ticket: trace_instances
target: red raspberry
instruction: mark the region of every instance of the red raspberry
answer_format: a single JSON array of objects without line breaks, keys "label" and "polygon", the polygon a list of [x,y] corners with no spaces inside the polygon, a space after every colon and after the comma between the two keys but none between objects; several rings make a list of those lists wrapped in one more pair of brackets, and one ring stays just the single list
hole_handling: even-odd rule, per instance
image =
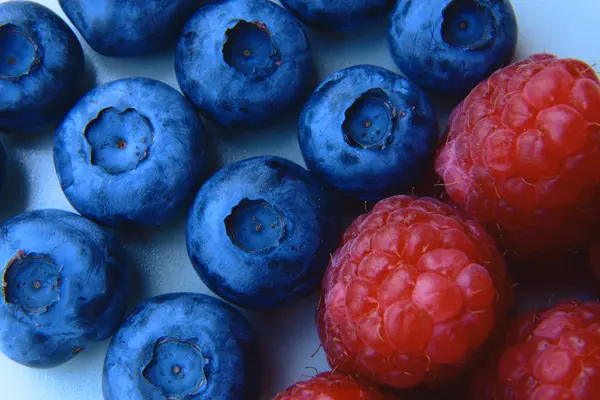
[{"label": "red raspberry", "polygon": [[333,255],[323,281],[323,298],[318,314],[319,335],[331,365],[336,369],[397,388],[439,384],[458,374],[475,356],[494,328],[495,322],[503,318],[506,307],[507,292],[505,264],[492,239],[478,223],[461,218],[447,205],[435,199],[406,196],[396,196],[380,201],[371,212],[358,218],[345,233],[342,246]]},{"label": "red raspberry", "polygon": [[442,177],[449,196],[477,220],[486,224],[490,232],[502,239],[501,246],[518,254],[557,247],[584,246],[590,229],[600,218],[600,86],[598,78],[592,68],[584,62],[572,59],[559,59],[552,55],[539,54],[495,72],[488,80],[478,85],[453,112],[450,119],[447,142],[441,150],[436,161],[435,170]]},{"label": "red raspberry", "polygon": [[360,383],[346,375],[332,372],[322,373],[307,381],[297,383],[277,395],[273,400],[392,400],[395,398],[384,394],[379,389],[370,387]]},{"label": "red raspberry", "polygon": [[517,320],[512,330],[517,333],[512,340],[512,345],[507,348],[500,359],[498,370],[498,388],[495,399],[500,400],[595,400],[600,399],[600,303],[594,302],[582,303],[573,301],[562,303],[544,312]]}]

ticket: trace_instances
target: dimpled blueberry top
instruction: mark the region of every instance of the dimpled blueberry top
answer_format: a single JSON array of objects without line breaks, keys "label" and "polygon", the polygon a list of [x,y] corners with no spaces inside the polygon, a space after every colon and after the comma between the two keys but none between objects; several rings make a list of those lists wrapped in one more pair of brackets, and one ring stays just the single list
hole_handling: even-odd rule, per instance
[{"label": "dimpled blueberry top", "polygon": [[38,132],[60,121],[68,109],[76,100],[82,89],[81,83],[84,67],[83,53],[77,38],[64,21],[49,9],[39,4],[27,1],[9,1],[0,3],[0,132],[16,134]]},{"label": "dimpled blueberry top", "polygon": [[0,304],[0,350],[7,356],[17,362],[31,367],[48,368],[64,363],[92,344],[109,338],[118,328],[124,315],[130,284],[130,270],[121,246],[111,234],[81,216],[63,210],[40,210],[21,214],[0,225],[0,264],[2,268],[2,300]]},{"label": "dimpled blueberry top", "polygon": [[190,293],[172,293],[158,296],[146,301],[133,310],[111,341],[104,364],[103,383],[104,400],[160,400],[169,399],[202,400],[257,400],[260,389],[260,366],[256,336],[251,326],[241,313],[222,301],[206,295]]},{"label": "dimpled blueberry top", "polygon": [[105,56],[134,57],[159,52],[175,45],[176,40],[186,20],[207,0],[58,0],[64,12],[92,48]]},{"label": "dimpled blueberry top", "polygon": [[226,0],[202,7],[187,23],[178,44],[176,55],[176,73],[181,89],[204,114],[226,126],[256,127],[272,121],[300,106],[310,91],[313,82],[314,68],[307,38],[302,28],[292,15],[281,7],[266,0]]},{"label": "dimpled blueberry top", "polygon": [[188,253],[197,272],[207,286],[220,296],[231,302],[246,308],[274,308],[315,291],[318,287],[331,253],[337,244],[336,217],[328,196],[306,170],[291,161],[277,157],[265,156],[245,160],[229,165],[215,174],[203,185],[188,216],[186,234]]},{"label": "dimpled blueberry top", "polygon": [[350,0],[342,1],[320,0],[281,0],[282,4],[287,8],[299,19],[313,28],[320,29],[347,30],[370,22],[374,19],[385,14],[389,10],[392,3],[390,0]]},{"label": "dimpled blueberry top", "polygon": [[478,83],[497,69],[509,63],[514,55],[517,43],[517,20],[510,0],[434,0],[423,2],[408,0],[399,0],[392,14],[388,38],[394,61],[406,76],[421,87],[455,98],[462,98]]},{"label": "dimpled blueberry top", "polygon": [[150,79],[132,78],[112,82],[98,87],[83,97],[69,113],[57,131],[54,143],[54,162],[61,186],[71,204],[83,215],[105,225],[116,226],[131,224],[146,226],[158,225],[172,217],[197,190],[207,166],[207,158],[205,130],[192,105],[178,92],[166,84]]},{"label": "dimpled blueberry top", "polygon": [[312,172],[341,192],[365,201],[375,201],[396,193],[411,189],[431,166],[438,135],[437,125],[433,108],[422,91],[403,77],[380,67],[362,65],[348,68],[334,73],[319,86],[306,104],[299,120],[299,142],[305,162]]}]

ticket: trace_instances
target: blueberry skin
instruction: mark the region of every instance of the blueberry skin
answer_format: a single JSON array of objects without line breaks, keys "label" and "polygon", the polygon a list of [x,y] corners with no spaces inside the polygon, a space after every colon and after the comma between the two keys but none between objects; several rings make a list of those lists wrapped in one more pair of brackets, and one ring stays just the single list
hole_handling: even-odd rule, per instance
[{"label": "blueberry skin", "polygon": [[2,191],[6,173],[6,155],[5,150],[1,142],[0,143],[0,194]]},{"label": "blueberry skin", "polygon": [[54,143],[54,162],[61,186],[70,203],[83,215],[103,225],[117,227],[130,225],[141,226],[156,226],[172,218],[193,195],[200,185],[207,167],[207,144],[204,127],[193,107],[179,92],[164,83],[144,78],[131,78],[111,82],[94,89],[83,97],[68,114],[56,133]]},{"label": "blueberry skin", "polygon": [[417,2],[409,0],[398,0],[395,8],[392,13],[388,39],[392,55],[396,64],[407,77],[421,87],[452,98],[462,98],[474,87],[496,70],[510,63],[516,50],[518,32],[516,16],[509,0],[435,0],[424,2]]},{"label": "blueberry skin", "polygon": [[201,8],[186,25],[177,47],[175,67],[178,81],[182,90],[203,114],[227,127],[257,127],[276,120],[299,107],[310,92],[313,83],[314,67],[308,41],[304,31],[292,15],[281,7],[266,0],[225,0]]},{"label": "blueberry skin", "polygon": [[216,173],[203,185],[188,216],[186,228],[186,237],[188,253],[196,271],[205,284],[214,292],[226,300],[242,307],[253,309],[270,309],[284,305],[315,291],[318,287],[332,251],[338,243],[338,218],[330,197],[307,171],[298,165],[286,159],[270,156],[262,156],[241,161],[227,166]]},{"label": "blueberry skin", "polygon": [[258,400],[260,388],[260,363],[256,335],[250,324],[237,310],[218,299],[201,294],[191,293],[170,293],[151,298],[132,311],[112,340],[105,359],[103,373],[103,394],[105,400],[162,400],[166,398],[192,400]]},{"label": "blueberry skin", "polygon": [[411,189],[431,166],[437,142],[438,132],[434,110],[423,92],[403,77],[380,67],[365,65],[360,65],[338,71],[321,83],[305,105],[298,123],[300,149],[309,170],[343,194],[362,201],[375,201]]},{"label": "blueberry skin", "polygon": [[97,52],[106,56],[125,57],[133,57],[151,54],[166,50],[174,46],[184,24],[206,0],[59,0],[59,4],[69,19],[91,47]]},{"label": "blueberry skin", "polygon": [[310,27],[317,29],[346,31],[366,24],[386,14],[389,10],[394,0],[365,0],[343,1],[315,0],[281,0],[281,3],[295,16]]},{"label": "blueberry skin", "polygon": [[66,211],[48,209],[23,213],[0,225],[0,262],[2,266],[2,299],[0,303],[0,350],[11,359],[26,366],[37,368],[51,368],[68,361],[81,351],[97,342],[107,339],[118,329],[124,315],[130,287],[130,268],[123,249],[114,236],[83,217]]},{"label": "blueberry skin", "polygon": [[58,123],[81,94],[84,69],[84,59],[81,46],[75,35],[64,21],[51,10],[37,3],[26,1],[8,1],[0,4],[0,132],[12,134],[26,134],[35,133],[51,127]]}]

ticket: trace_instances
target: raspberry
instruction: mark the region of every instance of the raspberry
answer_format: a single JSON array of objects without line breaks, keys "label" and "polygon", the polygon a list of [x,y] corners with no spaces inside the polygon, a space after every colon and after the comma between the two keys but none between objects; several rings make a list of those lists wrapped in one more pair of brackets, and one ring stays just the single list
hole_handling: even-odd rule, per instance
[{"label": "raspberry", "polygon": [[397,388],[439,384],[455,376],[478,355],[478,351],[490,335],[497,321],[502,321],[505,314],[508,290],[505,265],[492,239],[478,223],[461,218],[447,205],[435,199],[406,196],[396,196],[380,201],[370,213],[359,216],[344,234],[342,246],[333,255],[323,281],[323,296],[317,318],[320,337],[330,363],[334,368],[382,384]]},{"label": "raspberry", "polygon": [[322,373],[307,381],[297,383],[277,395],[273,400],[392,400],[396,398],[384,394],[379,389],[369,387],[356,381],[348,376],[338,373],[330,372]]},{"label": "raspberry", "polygon": [[560,59],[548,54],[539,54],[495,72],[489,79],[479,84],[453,112],[450,119],[447,142],[440,151],[435,164],[436,171],[442,178],[449,196],[474,218],[485,224],[489,231],[499,238],[501,246],[522,255],[545,251],[557,247],[580,247],[586,244],[591,227],[600,220],[600,86],[598,78],[590,66],[581,61],[572,59]]},{"label": "raspberry", "polygon": [[594,302],[583,303],[572,301],[561,303],[546,311],[517,319],[511,329],[512,335],[509,339],[509,345],[502,355],[498,365],[498,380],[494,400],[600,400],[600,303]]}]

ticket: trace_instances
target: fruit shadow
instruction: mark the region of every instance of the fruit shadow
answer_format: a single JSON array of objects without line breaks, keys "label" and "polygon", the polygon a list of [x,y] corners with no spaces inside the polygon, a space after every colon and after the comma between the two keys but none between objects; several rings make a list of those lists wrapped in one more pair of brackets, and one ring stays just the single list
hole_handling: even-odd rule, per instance
[{"label": "fruit shadow", "polygon": [[265,155],[273,155],[289,159],[303,166],[305,165],[299,147],[297,135],[297,121],[300,110],[264,127],[250,129],[236,128],[227,128],[211,120],[206,120],[206,125],[212,134],[215,152],[214,167],[217,169],[237,161],[253,157]]},{"label": "fruit shadow", "polygon": [[[308,379],[320,372],[324,372],[329,369],[324,357],[324,353],[320,347],[315,325],[315,311],[317,306],[319,295],[315,293],[288,306],[270,311],[251,311],[245,312],[257,332],[261,354],[262,386],[262,399],[272,399],[276,393],[286,388],[290,382]],[[290,365],[290,360],[302,359],[305,365]],[[296,343],[309,343],[308,347],[299,348]],[[285,349],[274,353],[273,349]],[[282,365],[287,365],[292,368],[281,368]]]},{"label": "fruit shadow", "polygon": [[389,25],[389,18],[384,16],[359,28],[347,31],[337,31],[317,30],[304,26],[310,42],[318,69],[319,81],[339,70],[355,65],[367,64],[379,66],[397,72],[396,68],[389,50],[387,40],[387,33]]},{"label": "fruit shadow", "polygon": [[27,179],[24,167],[18,160],[14,152],[10,150],[12,146],[12,140],[3,140],[6,156],[6,170],[3,178],[4,182],[2,190],[0,190],[0,223],[22,212],[26,209],[28,195],[27,190],[26,178]]}]

